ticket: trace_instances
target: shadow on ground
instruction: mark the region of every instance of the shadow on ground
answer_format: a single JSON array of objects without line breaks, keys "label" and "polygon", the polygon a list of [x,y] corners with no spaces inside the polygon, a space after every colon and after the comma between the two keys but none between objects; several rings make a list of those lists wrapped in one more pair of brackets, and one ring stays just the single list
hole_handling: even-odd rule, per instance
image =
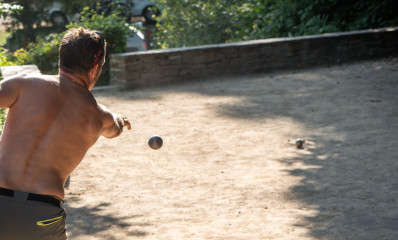
[{"label": "shadow on ground", "polygon": [[247,84],[253,85],[252,91],[244,93],[235,88],[219,89],[238,96],[246,93],[241,104],[219,107],[219,114],[237,118],[247,118],[255,121],[266,118],[287,117],[301,123],[306,129],[306,137],[309,143],[304,148],[311,153],[296,158],[281,160],[289,166],[299,161],[312,168],[303,170],[302,168],[289,170],[289,174],[303,178],[300,185],[292,186],[284,198],[298,200],[318,212],[316,216],[303,218],[297,226],[308,228],[311,236],[320,239],[395,239],[398,235],[398,85],[397,62],[385,65],[381,62],[369,62],[361,65],[334,67],[327,70],[317,70],[276,74],[272,77],[255,79]]},{"label": "shadow on ground", "polygon": [[[237,118],[246,118],[254,120],[279,117],[290,118],[305,126],[308,143],[305,147],[310,153],[297,158],[281,160],[289,166],[299,161],[314,168],[289,170],[289,174],[302,177],[301,184],[291,187],[285,198],[297,200],[318,211],[316,216],[303,218],[297,225],[309,229],[310,235],[318,239],[395,239],[398,235],[398,85],[398,64],[396,60],[387,64],[383,61],[358,64],[317,70],[276,74],[274,77],[253,79],[253,88],[239,105],[220,106],[219,114]],[[232,87],[223,92],[235,91],[236,95],[246,94]]]},{"label": "shadow on ground", "polygon": [[[65,207],[67,214],[73,216],[72,220],[67,218],[67,227],[68,237],[72,239],[80,239],[84,236],[96,236],[96,239],[102,239],[107,240],[118,239],[115,234],[109,235],[104,232],[109,229],[113,229],[116,231],[122,229],[123,231],[123,235],[134,237],[142,237],[147,235],[148,233],[144,231],[129,231],[127,228],[132,226],[131,220],[142,216],[137,216],[121,217],[110,214],[105,211],[110,204],[111,203],[103,203],[91,206],[74,207],[67,203],[78,202],[81,200],[76,197],[69,197],[65,203]],[[144,228],[146,224],[142,223],[137,223],[136,225]]]}]

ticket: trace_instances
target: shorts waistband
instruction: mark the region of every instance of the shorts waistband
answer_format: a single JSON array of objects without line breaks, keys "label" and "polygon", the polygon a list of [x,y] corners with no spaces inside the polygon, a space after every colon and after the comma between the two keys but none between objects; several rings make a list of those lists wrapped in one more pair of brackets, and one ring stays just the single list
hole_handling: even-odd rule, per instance
[{"label": "shorts waistband", "polygon": [[[34,201],[51,204],[58,207],[62,207],[63,201],[53,196],[47,195],[38,194],[32,193],[28,193],[27,201],[28,200]],[[13,197],[14,197],[14,190],[3,188],[0,187],[0,195],[4,196]]]}]

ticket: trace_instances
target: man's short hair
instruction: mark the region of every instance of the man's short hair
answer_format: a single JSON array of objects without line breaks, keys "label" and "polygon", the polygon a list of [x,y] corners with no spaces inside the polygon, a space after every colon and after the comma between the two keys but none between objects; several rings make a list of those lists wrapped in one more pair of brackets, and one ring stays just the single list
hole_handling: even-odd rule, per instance
[{"label": "man's short hair", "polygon": [[102,35],[98,32],[90,30],[83,28],[72,28],[67,31],[62,40],[60,44],[59,51],[59,67],[62,69],[68,68],[66,69],[82,74],[86,74],[97,64],[101,66],[104,62],[105,55],[106,43]]}]

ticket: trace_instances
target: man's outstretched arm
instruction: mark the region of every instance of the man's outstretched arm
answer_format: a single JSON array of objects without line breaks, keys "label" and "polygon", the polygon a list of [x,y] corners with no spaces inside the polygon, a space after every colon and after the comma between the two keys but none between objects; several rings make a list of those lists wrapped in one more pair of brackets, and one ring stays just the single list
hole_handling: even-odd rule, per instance
[{"label": "man's outstretched arm", "polygon": [[112,113],[109,109],[104,106],[100,104],[98,104],[102,116],[103,122],[103,129],[101,135],[108,138],[113,138],[119,136],[123,131],[124,126],[125,128],[126,126],[128,130],[131,130],[131,125],[128,119],[125,117],[121,115],[116,113]]}]

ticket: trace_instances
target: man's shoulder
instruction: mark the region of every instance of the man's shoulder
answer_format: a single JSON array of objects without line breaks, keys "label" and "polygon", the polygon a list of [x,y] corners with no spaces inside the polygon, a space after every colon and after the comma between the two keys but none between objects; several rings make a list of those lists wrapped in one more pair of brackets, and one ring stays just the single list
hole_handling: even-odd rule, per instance
[{"label": "man's shoulder", "polygon": [[37,84],[44,83],[55,83],[59,82],[57,76],[47,75],[32,75],[24,76],[17,75],[13,76],[4,81],[22,84],[26,84],[39,83]]}]

